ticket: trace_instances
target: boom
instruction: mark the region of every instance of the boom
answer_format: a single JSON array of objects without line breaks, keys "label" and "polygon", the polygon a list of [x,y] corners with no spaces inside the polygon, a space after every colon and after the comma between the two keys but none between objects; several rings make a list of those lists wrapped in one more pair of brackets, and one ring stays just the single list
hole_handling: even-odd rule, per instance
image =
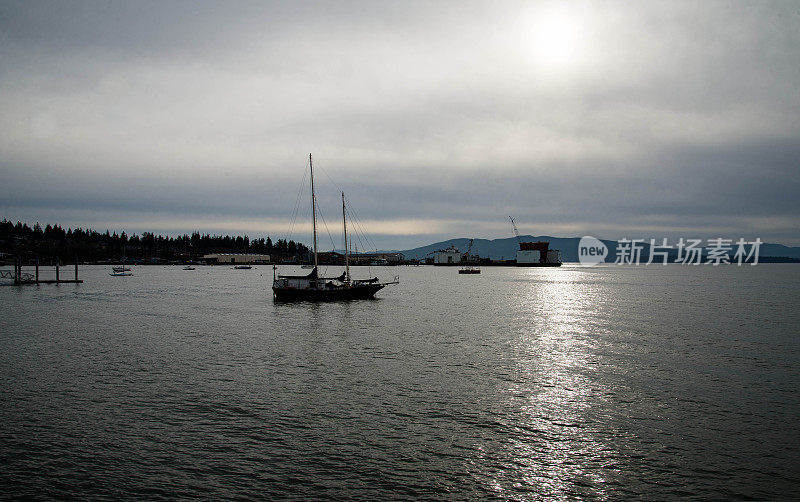
[{"label": "boom", "polygon": [[513,217],[509,216],[509,218],[511,222],[515,236],[519,244],[521,245],[521,240],[519,232],[514,220]]}]

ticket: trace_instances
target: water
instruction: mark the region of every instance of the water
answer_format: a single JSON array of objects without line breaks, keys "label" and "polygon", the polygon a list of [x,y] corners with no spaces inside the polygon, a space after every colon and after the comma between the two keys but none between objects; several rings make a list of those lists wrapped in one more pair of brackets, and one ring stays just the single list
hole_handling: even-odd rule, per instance
[{"label": "water", "polygon": [[772,500],[800,497],[800,397],[800,266],[767,264],[754,267],[616,267],[541,269],[484,268],[481,275],[458,275],[453,268],[409,267],[371,269],[386,280],[399,273],[402,283],[382,289],[377,300],[335,304],[275,304],[270,295],[271,269],[134,267],[134,277],[110,277],[105,267],[82,268],[83,285],[0,287],[0,490],[7,497],[81,498],[482,499],[523,500],[681,499]]}]

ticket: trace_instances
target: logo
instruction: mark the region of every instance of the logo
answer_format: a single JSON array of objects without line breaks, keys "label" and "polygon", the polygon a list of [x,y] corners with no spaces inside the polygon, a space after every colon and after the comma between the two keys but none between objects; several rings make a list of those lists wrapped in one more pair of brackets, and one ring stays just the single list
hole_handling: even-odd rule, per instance
[{"label": "logo", "polygon": [[598,239],[590,236],[585,236],[580,239],[578,247],[578,254],[579,262],[585,266],[593,266],[603,262],[608,255],[608,247]]}]

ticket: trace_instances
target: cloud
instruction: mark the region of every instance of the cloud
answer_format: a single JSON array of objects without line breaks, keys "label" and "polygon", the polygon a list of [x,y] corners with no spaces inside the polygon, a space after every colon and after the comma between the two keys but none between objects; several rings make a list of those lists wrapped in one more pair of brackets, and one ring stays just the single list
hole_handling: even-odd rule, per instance
[{"label": "cloud", "polygon": [[[341,188],[387,247],[399,248],[439,236],[503,237],[508,213],[531,225],[529,232],[571,236],[584,231],[615,239],[615,232],[694,232],[703,237],[719,232],[764,232],[761,237],[799,245],[799,186],[797,170],[800,99],[800,16],[792,3],[727,4],[723,2],[630,4],[496,2],[422,3],[337,2],[333,4],[244,2],[94,3],[2,2],[0,10],[0,171],[4,187],[3,213],[11,219],[66,219],[152,230],[276,231],[290,221],[309,150],[318,158],[321,203],[333,212]],[[544,22],[561,23],[571,38],[542,30]]]}]

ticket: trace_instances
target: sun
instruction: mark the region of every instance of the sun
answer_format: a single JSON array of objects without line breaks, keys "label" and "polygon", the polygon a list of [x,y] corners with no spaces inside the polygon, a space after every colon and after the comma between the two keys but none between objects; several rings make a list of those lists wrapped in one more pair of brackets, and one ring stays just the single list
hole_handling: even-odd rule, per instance
[{"label": "sun", "polygon": [[555,13],[539,21],[535,27],[533,38],[534,49],[537,59],[549,64],[565,64],[574,59],[577,51],[577,29],[574,22],[562,13]]},{"label": "sun", "polygon": [[533,63],[542,70],[563,70],[579,64],[584,55],[585,50],[584,31],[584,21],[580,12],[570,8],[567,4],[543,7],[532,12],[528,20],[525,37],[526,38],[525,49]]}]

